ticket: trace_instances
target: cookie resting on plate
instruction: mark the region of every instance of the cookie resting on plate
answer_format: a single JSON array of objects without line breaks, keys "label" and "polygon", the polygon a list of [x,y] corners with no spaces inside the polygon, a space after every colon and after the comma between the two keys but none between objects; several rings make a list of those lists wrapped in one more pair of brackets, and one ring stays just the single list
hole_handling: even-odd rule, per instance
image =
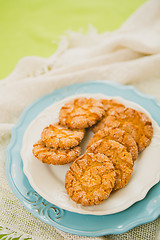
[{"label": "cookie resting on plate", "polygon": [[101,203],[110,196],[110,194],[114,186],[115,180],[115,170],[113,165],[111,161],[103,154],[85,153],[85,154],[76,159],[71,165],[69,170],[66,175],[65,182],[65,186],[67,193],[73,201],[74,201],[78,204],[82,204],[84,206],[97,205]]},{"label": "cookie resting on plate", "polygon": [[113,99],[108,99],[110,100],[106,99],[101,99],[101,103],[103,104],[105,112],[105,114],[110,114],[108,115],[113,114],[114,114],[114,111],[117,112],[121,110],[122,109],[127,108],[121,103],[120,103],[117,101]]},{"label": "cookie resting on plate", "polygon": [[123,145],[113,140],[109,140],[103,139],[104,140],[99,140],[99,141],[93,144],[87,149],[87,154],[88,152],[97,153],[101,153],[105,155],[112,161],[115,168],[116,176],[116,181],[113,190],[117,190],[123,188],[129,181],[131,177],[133,170],[133,161],[131,155],[126,149]]},{"label": "cookie resting on plate", "polygon": [[56,124],[52,124],[43,129],[41,136],[42,141],[46,144],[46,146],[52,147],[56,149],[60,148],[61,149],[69,149],[79,145],[79,144],[83,138],[85,133],[85,129],[69,129],[65,126],[60,125],[59,123],[54,123]]},{"label": "cookie resting on plate", "polygon": [[121,109],[121,111],[116,112],[112,115],[105,116],[96,126],[96,130],[100,130],[105,128],[106,127],[118,128],[122,129],[128,133],[133,137],[136,142],[138,147],[138,151],[140,152],[146,148],[150,143],[153,135],[153,130],[152,123],[148,116],[144,113],[143,113],[131,108],[123,108],[125,109]]},{"label": "cookie resting on plate", "polygon": [[80,146],[75,147],[71,149],[63,149],[65,150],[60,149],[56,149],[49,147],[48,148],[42,140],[39,140],[38,142],[33,145],[33,147],[32,151],[35,157],[40,160],[44,163],[56,165],[62,165],[67,164],[74,161],[80,154],[81,150]]},{"label": "cookie resting on plate", "polygon": [[73,100],[67,103],[60,109],[59,116],[59,120],[60,124],[61,124],[68,127],[72,129],[77,128],[79,129],[86,128],[90,127],[95,124],[102,118],[105,113],[103,105],[100,101],[92,98],[81,97]]},{"label": "cookie resting on plate", "polygon": [[[103,119],[107,116],[109,115],[113,115],[117,112],[121,111],[126,108],[122,103],[120,103],[113,99],[102,99],[100,100],[103,105],[105,112],[105,114],[102,119]],[[92,127],[92,131],[95,133],[100,130],[102,129],[100,124],[97,124]]]},{"label": "cookie resting on plate", "polygon": [[134,162],[137,159],[138,155],[138,149],[135,141],[132,136],[125,131],[117,128],[107,128],[107,127],[102,130],[100,130],[96,133],[94,135],[90,140],[87,146],[88,149],[93,143],[94,143],[102,139],[110,140],[114,140],[125,146],[128,152],[130,152],[133,160]]}]

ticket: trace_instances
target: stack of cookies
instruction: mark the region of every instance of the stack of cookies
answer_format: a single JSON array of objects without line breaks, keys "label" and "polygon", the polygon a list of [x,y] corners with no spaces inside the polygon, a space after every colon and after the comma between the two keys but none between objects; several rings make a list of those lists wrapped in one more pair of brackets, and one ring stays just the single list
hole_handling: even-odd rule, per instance
[{"label": "stack of cookies", "polygon": [[56,123],[51,125],[50,125],[45,128],[44,129],[41,134],[41,138],[38,142],[33,145],[33,149],[32,151],[35,157],[40,160],[44,163],[56,165],[63,165],[72,162],[80,155],[81,151],[79,144],[83,138],[85,134],[85,130],[83,129],[69,129],[66,127],[59,124],[61,123]]},{"label": "stack of cookies", "polygon": [[[34,156],[43,162],[56,165],[66,164],[73,161],[66,175],[65,182],[65,186],[67,193],[73,201],[84,206],[95,205],[99,204],[109,197],[111,192],[123,188],[127,184],[131,177],[133,170],[134,162],[137,158],[139,153],[149,145],[152,138],[153,132],[152,122],[147,115],[132,108],[126,108],[123,104],[119,103],[114,100],[108,100],[104,99],[98,100],[91,98],[82,97],[73,100],[64,105],[60,110],[59,115],[59,122],[48,126],[42,131],[41,138],[33,147],[33,152]],[[85,153],[79,157],[80,153],[80,148],[79,144],[85,135],[85,129],[90,127],[94,133],[95,133],[89,142]]]}]

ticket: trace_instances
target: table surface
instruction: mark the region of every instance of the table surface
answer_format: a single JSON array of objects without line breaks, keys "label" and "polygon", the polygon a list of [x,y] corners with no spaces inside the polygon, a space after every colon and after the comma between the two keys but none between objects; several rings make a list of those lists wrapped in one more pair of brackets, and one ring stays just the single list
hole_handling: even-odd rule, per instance
[{"label": "table surface", "polygon": [[97,28],[99,33],[105,31],[111,31],[120,27],[120,25],[141,5],[147,0],[144,0],[99,0],[83,0],[79,1],[71,0],[26,0],[13,0],[15,1],[7,0],[4,1],[0,0],[0,36],[1,34],[0,43],[0,79],[6,77],[14,68],[19,59],[25,56],[38,56],[47,57],[54,53],[57,47],[57,45],[53,43],[53,40],[59,41],[59,36],[64,34],[67,29],[71,29],[77,31],[82,27],[86,33],[89,24],[91,24]]}]

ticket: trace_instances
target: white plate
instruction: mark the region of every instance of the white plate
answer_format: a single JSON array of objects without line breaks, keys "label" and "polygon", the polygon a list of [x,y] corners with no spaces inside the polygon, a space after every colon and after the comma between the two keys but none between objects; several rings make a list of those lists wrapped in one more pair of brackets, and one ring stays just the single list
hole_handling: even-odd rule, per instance
[{"label": "white plate", "polygon": [[[102,94],[83,94],[79,95],[75,95],[53,104],[40,113],[31,123],[24,134],[21,155],[23,162],[23,170],[31,185],[43,198],[61,208],[70,211],[83,214],[102,215],[117,213],[127,208],[136,202],[144,198],[150,188],[160,180],[160,162],[159,158],[160,154],[160,129],[157,123],[152,119],[150,115],[145,109],[134,103],[118,97],[113,97],[125,105],[136,109],[146,113],[152,120],[154,130],[154,134],[150,146],[145,149],[138,157],[135,163],[132,176],[126,187],[111,194],[111,196],[100,205],[94,206],[84,207],[72,201],[67,194],[64,186],[65,174],[69,168],[70,164],[59,166],[47,165],[38,160],[33,156],[32,151],[33,144],[39,139],[43,128],[50,124],[58,121],[58,116],[60,108],[68,101],[80,96],[93,97],[97,99],[102,98],[112,98]],[[82,153],[84,153],[89,139],[92,135],[91,131],[88,131],[84,140],[81,145],[82,147]]]}]

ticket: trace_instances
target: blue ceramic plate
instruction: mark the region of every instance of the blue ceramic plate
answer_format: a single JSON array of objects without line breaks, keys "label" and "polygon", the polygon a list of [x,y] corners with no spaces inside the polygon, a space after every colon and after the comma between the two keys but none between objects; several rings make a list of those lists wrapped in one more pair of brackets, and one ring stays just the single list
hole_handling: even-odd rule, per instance
[{"label": "blue ceramic plate", "polygon": [[14,194],[31,213],[42,221],[68,233],[87,236],[100,236],[108,234],[121,234],[139,225],[153,221],[160,215],[160,182],[150,189],[150,190],[144,199],[136,203],[129,208],[121,212],[115,214],[99,216],[78,214],[79,213],[73,213],[62,209],[48,202],[44,199],[32,188],[23,172],[23,165],[20,153],[24,132],[33,119],[44,109],[55,102],[72,95],[83,93],[102,93],[111,96],[120,96],[128,100],[138,103],[148,111],[156,122],[160,125],[160,106],[154,98],[144,95],[131,86],[125,86],[105,81],[98,81],[92,82],[76,84],[59,89],[41,98],[25,110],[21,116],[17,125],[13,128],[11,140],[6,150],[6,173],[9,184]]}]

